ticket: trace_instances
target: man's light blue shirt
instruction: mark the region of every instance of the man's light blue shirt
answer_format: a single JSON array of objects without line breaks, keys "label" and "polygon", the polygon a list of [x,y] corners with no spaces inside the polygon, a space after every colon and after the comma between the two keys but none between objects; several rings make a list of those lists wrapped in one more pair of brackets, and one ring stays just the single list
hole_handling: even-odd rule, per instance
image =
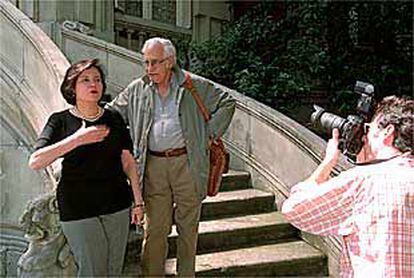
[{"label": "man's light blue shirt", "polygon": [[179,105],[177,95],[178,85],[175,76],[173,75],[170,82],[169,91],[165,99],[161,98],[158,92],[158,88],[156,87],[157,93],[154,94],[154,119],[149,136],[149,149],[153,151],[165,151],[169,149],[173,149],[180,148],[185,146],[185,141],[183,136],[179,118]]}]

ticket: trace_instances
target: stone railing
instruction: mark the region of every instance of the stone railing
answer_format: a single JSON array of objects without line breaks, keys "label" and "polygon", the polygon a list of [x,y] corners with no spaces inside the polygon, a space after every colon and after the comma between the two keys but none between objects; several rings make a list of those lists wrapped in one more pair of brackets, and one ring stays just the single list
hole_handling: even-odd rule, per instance
[{"label": "stone railing", "polygon": [[[326,144],[324,140],[296,122],[275,110],[237,92],[224,88],[231,93],[237,100],[236,112],[225,138],[225,142],[231,153],[231,167],[248,171],[252,177],[252,184],[254,188],[258,188],[275,194],[277,206],[279,210],[282,203],[288,195],[291,187],[298,182],[303,180],[313,172],[321,161]],[[313,245],[324,251],[328,256],[329,269],[330,275],[339,276],[340,241],[336,237],[319,237],[302,232],[302,237]],[[350,166],[342,156],[340,162],[335,170],[336,174]]]},{"label": "stone railing", "polygon": [[40,194],[52,191],[54,184],[54,179],[52,173],[52,168],[37,173],[29,169],[27,165],[28,158],[34,141],[44,124],[49,114],[64,107],[64,103],[58,91],[60,81],[63,77],[68,62],[53,42],[26,16],[8,1],[0,0],[0,128],[0,187],[1,191],[0,232],[0,276],[15,276],[17,260],[28,245],[19,224],[19,216],[23,213],[26,203]]}]

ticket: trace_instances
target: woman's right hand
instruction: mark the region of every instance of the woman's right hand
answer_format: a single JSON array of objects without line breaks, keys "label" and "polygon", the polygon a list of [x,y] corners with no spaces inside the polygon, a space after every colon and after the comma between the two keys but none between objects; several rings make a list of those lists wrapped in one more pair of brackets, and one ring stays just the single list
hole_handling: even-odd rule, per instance
[{"label": "woman's right hand", "polygon": [[110,131],[110,128],[105,125],[98,125],[94,126],[86,127],[84,121],[82,121],[82,125],[81,126],[73,135],[78,146],[95,143],[103,141],[108,135]]},{"label": "woman's right hand", "polygon": [[30,156],[29,163],[29,167],[34,170],[39,170],[49,165],[54,162],[57,158],[61,157],[68,152],[82,145],[84,145],[103,141],[110,131],[108,127],[104,125],[91,126],[86,128],[84,120],[81,127],[73,134],[71,136],[67,137],[56,143],[42,148],[36,151]]}]

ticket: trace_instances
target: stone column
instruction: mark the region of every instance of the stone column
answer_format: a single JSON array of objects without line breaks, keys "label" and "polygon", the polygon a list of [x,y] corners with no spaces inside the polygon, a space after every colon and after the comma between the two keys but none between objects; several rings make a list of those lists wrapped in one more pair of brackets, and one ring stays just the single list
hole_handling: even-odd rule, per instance
[{"label": "stone column", "polygon": [[115,44],[121,45],[120,44],[120,34],[123,30],[123,28],[118,26],[116,27],[115,28]]},{"label": "stone column", "polygon": [[24,12],[27,16],[33,20],[34,20],[36,12],[35,11],[35,5],[34,1],[33,1],[21,0],[23,1],[19,1],[19,9]]},{"label": "stone column", "polygon": [[127,48],[131,50],[132,50],[132,35],[134,32],[134,30],[132,29],[127,29]]},{"label": "stone column", "polygon": [[146,32],[142,31],[141,30],[138,34],[138,51],[140,51],[146,39]]},{"label": "stone column", "polygon": [[95,26],[97,33],[98,37],[100,37],[110,42],[114,41],[114,20],[113,16],[114,10],[114,4],[112,0],[95,0]]},{"label": "stone column", "polygon": [[152,12],[153,0],[142,0],[143,6],[143,10],[142,17],[145,19],[152,19]]},{"label": "stone column", "polygon": [[93,28],[94,26],[98,31],[98,28],[96,28],[99,24],[99,22],[94,22],[98,20],[93,16],[97,13],[96,12],[94,2],[90,1],[86,1],[78,0],[74,2],[75,17],[74,20],[83,22],[84,23],[88,24],[88,26]]},{"label": "stone column", "polygon": [[177,1],[176,4],[176,25],[180,27],[187,28],[191,28],[192,11],[191,6],[192,1]]}]

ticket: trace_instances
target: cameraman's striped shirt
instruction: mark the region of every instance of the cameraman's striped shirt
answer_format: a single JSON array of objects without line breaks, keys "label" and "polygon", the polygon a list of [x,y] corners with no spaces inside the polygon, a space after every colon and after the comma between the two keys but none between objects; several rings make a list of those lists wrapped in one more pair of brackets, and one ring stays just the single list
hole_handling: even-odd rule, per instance
[{"label": "cameraman's striped shirt", "polygon": [[358,166],[339,175],[319,185],[307,182],[299,183],[292,188],[290,196],[283,205],[282,211],[285,217],[295,226],[302,230],[315,234],[341,236],[343,240],[341,263],[341,277],[414,277],[414,156],[406,154],[384,162],[362,166]]}]

